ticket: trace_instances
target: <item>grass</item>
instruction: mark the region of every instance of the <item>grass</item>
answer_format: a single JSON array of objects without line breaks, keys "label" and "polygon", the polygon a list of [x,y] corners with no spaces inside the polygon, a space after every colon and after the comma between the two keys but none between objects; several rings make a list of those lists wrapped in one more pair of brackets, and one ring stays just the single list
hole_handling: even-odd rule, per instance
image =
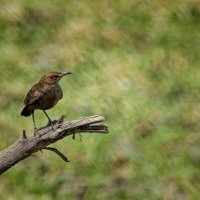
[{"label": "grass", "polygon": [[[169,1],[164,2],[154,1],[125,0],[109,1],[66,1],[60,0],[52,1],[2,1],[0,11],[0,104],[1,112],[0,116],[1,138],[0,146],[2,150],[21,136],[23,127],[31,134],[33,129],[31,118],[20,117],[24,97],[29,88],[45,73],[52,70],[65,71],[72,71],[72,75],[61,81],[61,86],[64,91],[64,98],[58,103],[54,109],[47,111],[52,118],[59,118],[61,114],[66,114],[68,119],[74,119],[84,116],[96,114],[105,116],[110,130],[109,136],[84,134],[82,143],[77,136],[75,141],[68,137],[54,145],[68,156],[71,161],[68,165],[50,152],[37,153],[35,157],[26,159],[1,176],[0,191],[1,199],[90,199],[183,199],[198,199],[200,186],[199,161],[199,118],[200,83],[199,56],[200,10],[198,1]],[[42,112],[37,111],[36,116],[37,125],[42,126],[47,122]]]}]

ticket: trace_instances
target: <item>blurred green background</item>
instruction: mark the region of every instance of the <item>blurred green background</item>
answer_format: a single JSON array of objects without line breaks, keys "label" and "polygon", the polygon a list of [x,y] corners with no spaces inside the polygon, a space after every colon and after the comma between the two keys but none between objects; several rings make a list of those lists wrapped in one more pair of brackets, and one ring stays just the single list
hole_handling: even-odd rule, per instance
[{"label": "blurred green background", "polygon": [[[0,149],[4,149],[20,137],[24,128],[31,135],[33,131],[32,119],[20,116],[25,95],[32,85],[37,82],[44,73],[51,71],[69,71],[74,74],[63,79],[60,84],[64,92],[64,98],[52,109],[47,112],[55,120],[63,114],[67,114],[67,120],[96,114],[105,116],[110,130],[109,135],[93,134],[82,134],[83,138],[81,143],[78,134],[75,141],[70,136],[52,145],[67,155],[71,162],[66,164],[52,152],[36,153],[36,157],[31,157],[19,163],[0,177],[0,199],[17,200],[27,199],[32,200],[38,199],[45,200],[57,199],[98,200],[134,199],[143,200],[195,200],[199,199],[200,183],[200,61],[199,53],[200,49],[200,0],[168,0],[164,1],[152,0],[141,1],[137,0],[70,0],[36,0],[32,1],[20,0],[0,0],[0,128],[1,132]],[[36,122],[40,127],[47,123],[47,119],[41,111],[36,111]]]}]

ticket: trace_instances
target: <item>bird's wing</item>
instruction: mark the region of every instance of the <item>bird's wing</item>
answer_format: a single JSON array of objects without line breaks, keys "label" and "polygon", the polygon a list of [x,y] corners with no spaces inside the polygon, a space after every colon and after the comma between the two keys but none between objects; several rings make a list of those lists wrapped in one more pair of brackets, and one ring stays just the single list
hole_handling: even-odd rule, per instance
[{"label": "bird's wing", "polygon": [[37,84],[35,85],[31,88],[27,94],[25,99],[24,102],[25,105],[28,105],[36,103],[41,97],[43,95],[43,91],[42,88],[38,88],[37,85]]}]

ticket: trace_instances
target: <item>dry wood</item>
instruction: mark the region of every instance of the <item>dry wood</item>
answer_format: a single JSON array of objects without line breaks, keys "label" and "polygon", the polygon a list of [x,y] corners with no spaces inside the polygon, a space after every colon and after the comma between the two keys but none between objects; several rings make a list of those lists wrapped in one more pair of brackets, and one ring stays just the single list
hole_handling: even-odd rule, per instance
[{"label": "dry wood", "polygon": [[103,124],[96,124],[105,121],[104,117],[95,115],[96,116],[92,116],[81,118],[76,120],[64,122],[64,115],[58,121],[54,121],[53,131],[51,126],[46,126],[39,129],[37,136],[27,136],[25,130],[23,130],[22,137],[10,146],[4,150],[0,152],[0,175],[6,171],[14,165],[20,161],[30,156],[37,151],[45,149],[53,152],[60,156],[64,161],[69,162],[69,160],[60,152],[56,149],[51,147],[46,147],[49,145],[67,136],[72,135],[74,139],[76,133],[86,132],[95,133],[104,133],[104,134],[108,133],[108,127]]}]

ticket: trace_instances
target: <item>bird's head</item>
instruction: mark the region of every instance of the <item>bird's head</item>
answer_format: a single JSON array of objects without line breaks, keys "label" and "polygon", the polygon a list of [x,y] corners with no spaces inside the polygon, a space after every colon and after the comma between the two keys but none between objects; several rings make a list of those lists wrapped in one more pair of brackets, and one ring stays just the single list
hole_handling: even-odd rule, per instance
[{"label": "bird's head", "polygon": [[70,72],[50,72],[46,74],[40,79],[42,80],[39,80],[48,84],[53,85],[58,83],[60,79],[66,75],[68,75],[72,73]]}]

